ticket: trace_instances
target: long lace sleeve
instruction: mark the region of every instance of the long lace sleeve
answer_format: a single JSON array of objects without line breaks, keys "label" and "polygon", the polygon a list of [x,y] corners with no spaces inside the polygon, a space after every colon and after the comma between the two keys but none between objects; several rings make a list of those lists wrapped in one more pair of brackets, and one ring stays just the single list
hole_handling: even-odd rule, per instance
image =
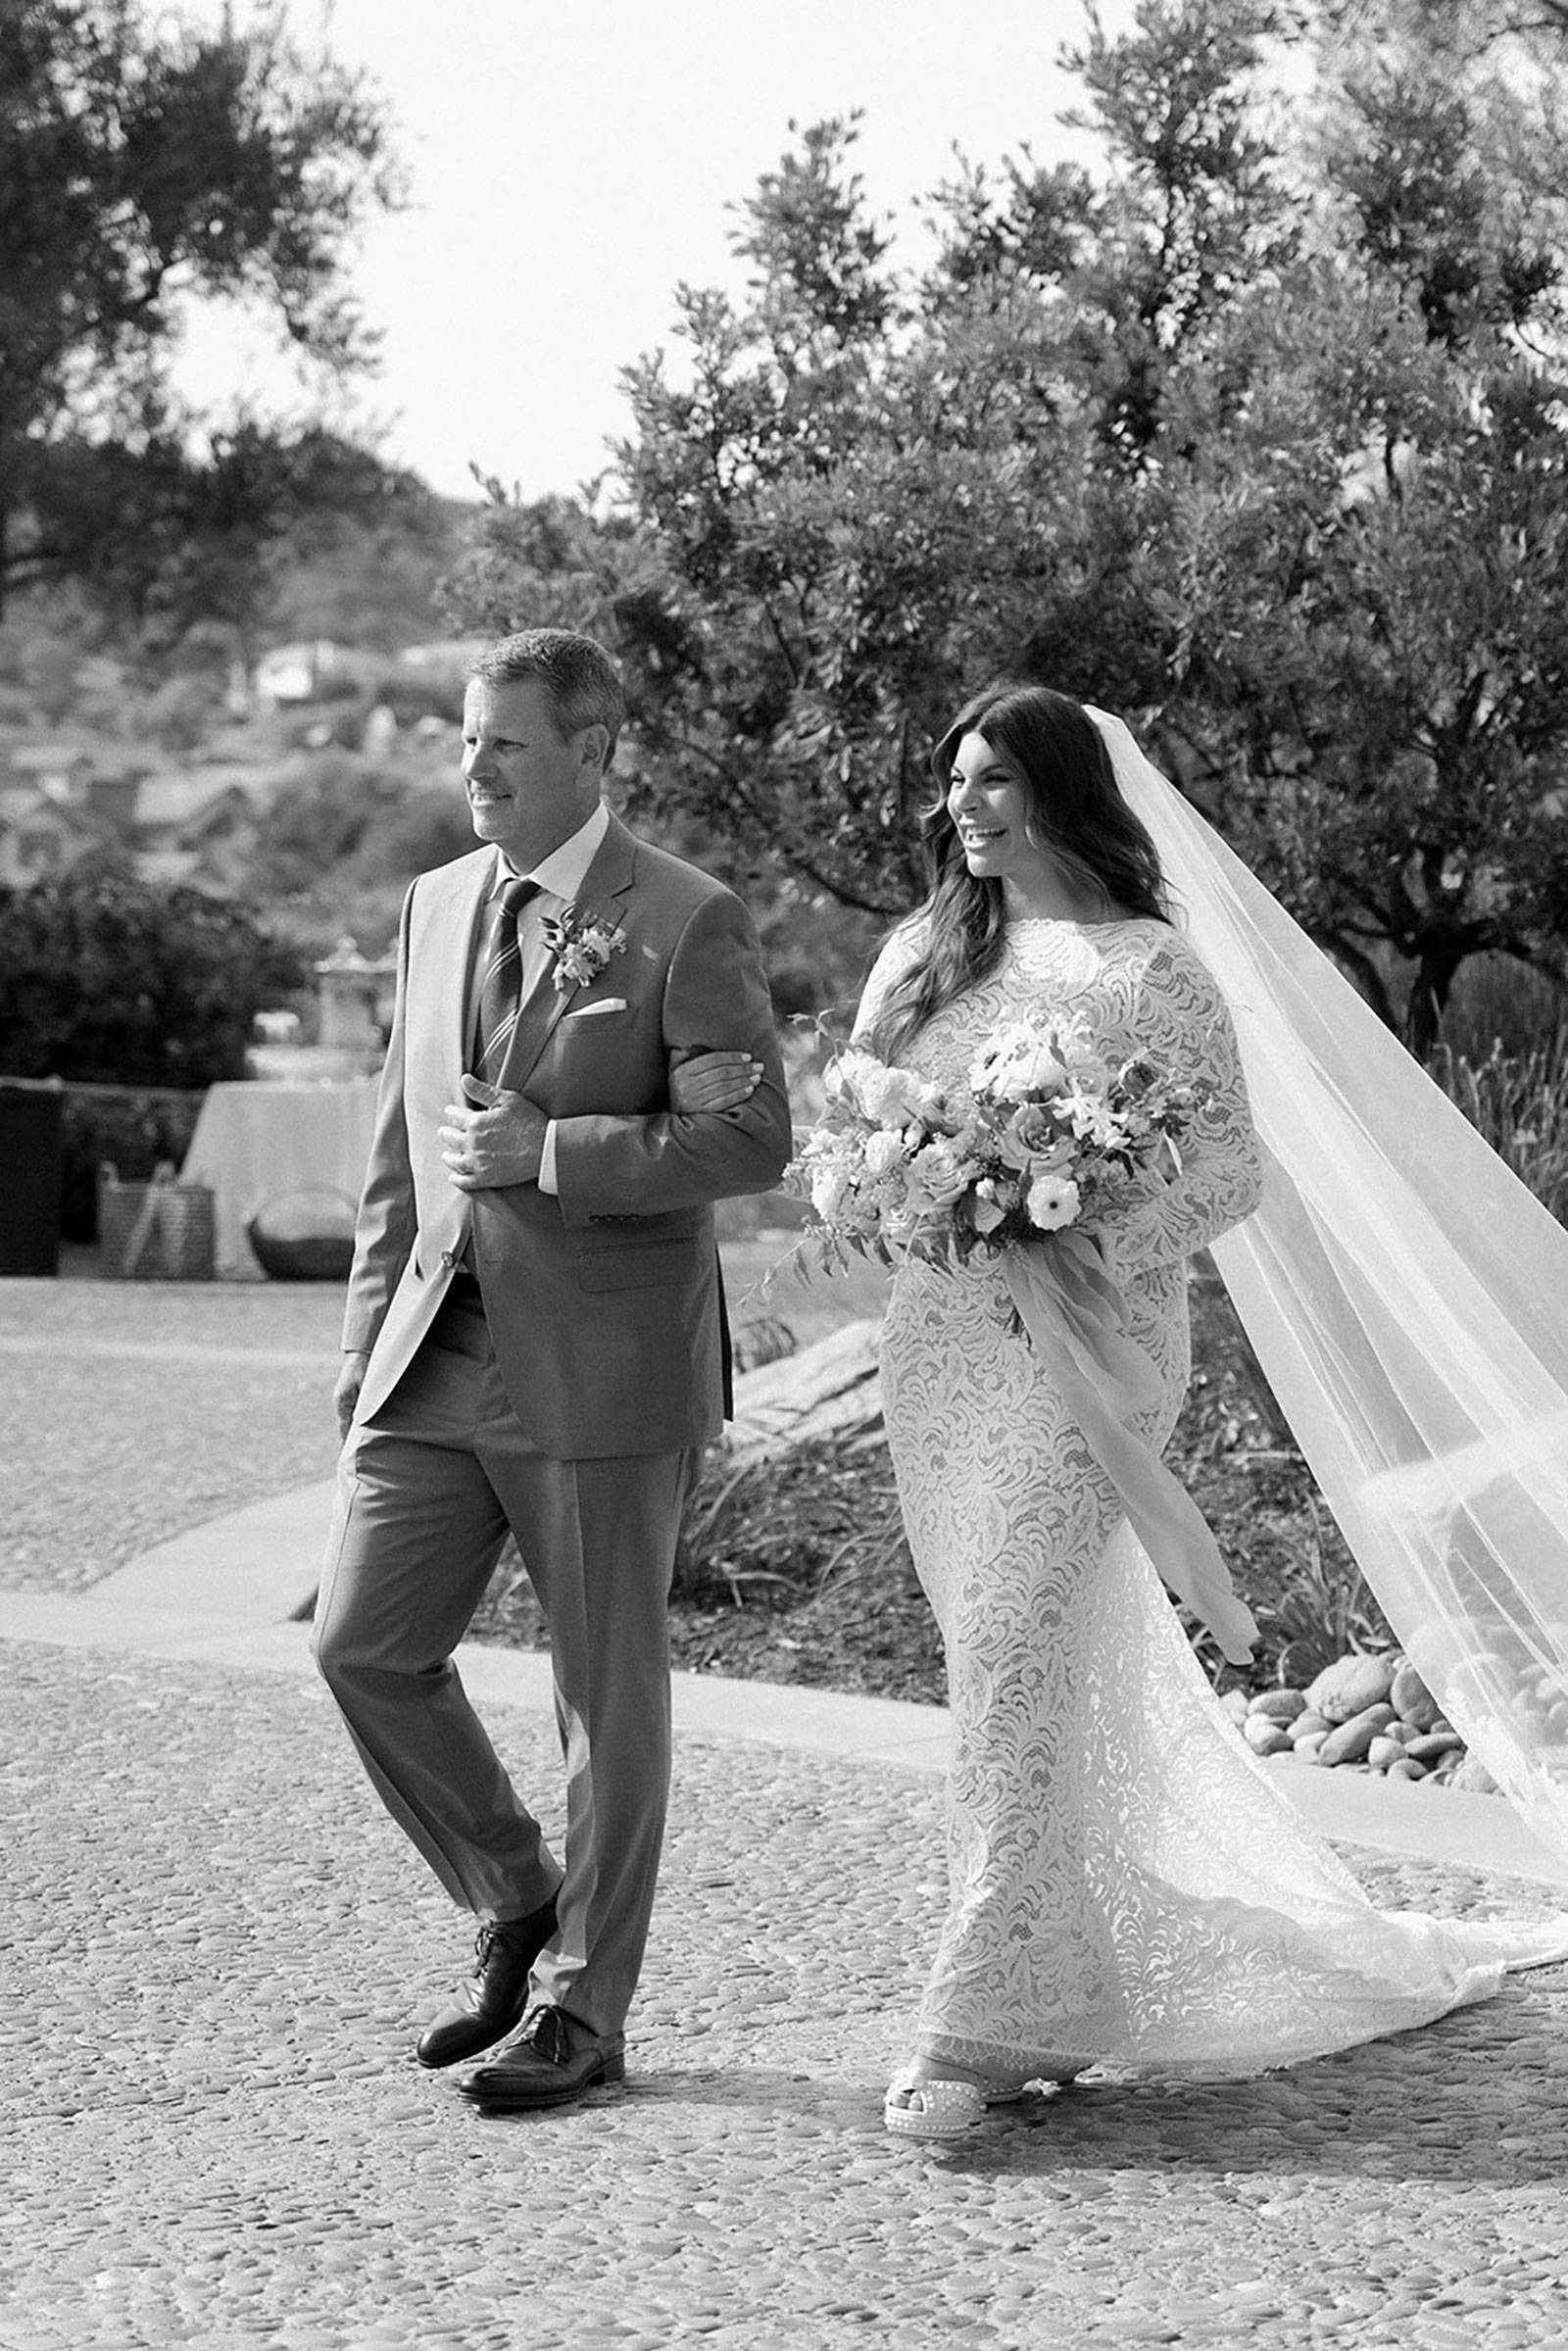
[{"label": "long lace sleeve", "polygon": [[924,948],[925,924],[918,915],[904,921],[884,942],[865,983],[856,1014],[853,1033],[858,1043],[867,1036],[898,985],[919,959]]},{"label": "long lace sleeve", "polygon": [[1231,1015],[1211,976],[1186,943],[1175,935],[1155,945],[1134,986],[1131,1004],[1131,1050],[1147,1050],[1165,1070],[1196,1088],[1204,1104],[1182,1143],[1180,1170],[1171,1169],[1103,1219],[1102,1231],[1119,1271],[1128,1272],[1183,1260],[1250,1214],[1261,1193],[1261,1160]]}]

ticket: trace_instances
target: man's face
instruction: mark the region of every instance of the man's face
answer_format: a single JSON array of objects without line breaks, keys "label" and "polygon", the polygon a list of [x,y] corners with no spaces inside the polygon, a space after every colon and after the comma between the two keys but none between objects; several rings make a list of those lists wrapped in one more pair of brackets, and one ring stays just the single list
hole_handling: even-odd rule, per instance
[{"label": "man's face", "polygon": [[604,766],[604,728],[592,725],[565,741],[558,731],[547,690],[537,679],[494,684],[470,681],[465,698],[463,773],[474,830],[480,840],[498,844],[521,870],[527,871],[579,829],[599,802]]}]

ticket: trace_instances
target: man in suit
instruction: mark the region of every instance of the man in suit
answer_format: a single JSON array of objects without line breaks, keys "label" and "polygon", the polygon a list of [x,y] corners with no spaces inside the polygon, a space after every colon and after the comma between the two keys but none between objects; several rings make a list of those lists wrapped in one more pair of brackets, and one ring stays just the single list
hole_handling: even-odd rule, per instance
[{"label": "man in suit", "polygon": [[[791,1149],[787,1102],[756,931],[741,902],[708,876],[631,834],[601,799],[624,708],[615,667],[593,639],[539,628],[502,641],[475,663],[466,697],[463,770],[479,850],[414,881],[402,914],[396,1004],[350,1281],[337,1406],[348,1433],[317,1625],[317,1657],[381,1798],[456,1900],[479,1918],[475,1978],[420,2037],[420,2060],[447,2066],[522,2032],[462,2087],[488,2111],[559,2105],[624,2074],[623,2023],[644,1955],[670,1771],[667,1599],[682,1501],[726,1405],[728,1349],[710,1204],[775,1184]],[[548,1624],[567,1788],[564,1852],[558,1863],[470,1706],[452,1659],[511,1529]],[[758,1081],[748,1101],[721,1113],[672,1108],[673,1067],[714,1047],[748,1054]]]}]

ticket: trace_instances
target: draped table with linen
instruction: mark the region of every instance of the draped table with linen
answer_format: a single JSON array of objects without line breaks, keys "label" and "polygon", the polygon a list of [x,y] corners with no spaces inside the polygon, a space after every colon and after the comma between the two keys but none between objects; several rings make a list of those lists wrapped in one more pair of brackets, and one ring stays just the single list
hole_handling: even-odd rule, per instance
[{"label": "draped table with linen", "polygon": [[217,1084],[208,1091],[181,1172],[181,1181],[208,1185],[215,1194],[216,1270],[220,1277],[260,1279],[262,1271],[246,1234],[246,1222],[267,1207],[303,1192],[331,1193],[352,1206],[358,1200],[368,1159],[378,1081],[370,1078],[329,1083],[296,1084],[244,1081]]}]

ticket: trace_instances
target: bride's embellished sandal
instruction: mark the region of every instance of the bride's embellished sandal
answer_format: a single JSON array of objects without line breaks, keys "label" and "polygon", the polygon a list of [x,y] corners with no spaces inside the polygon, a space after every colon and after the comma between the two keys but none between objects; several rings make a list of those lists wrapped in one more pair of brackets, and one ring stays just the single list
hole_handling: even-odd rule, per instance
[{"label": "bride's embellished sandal", "polygon": [[957,2139],[983,2120],[989,2107],[1022,2100],[1026,2086],[939,2078],[919,2079],[911,2072],[897,2077],[887,2090],[884,2103],[884,2124],[891,2132],[926,2139]]}]

